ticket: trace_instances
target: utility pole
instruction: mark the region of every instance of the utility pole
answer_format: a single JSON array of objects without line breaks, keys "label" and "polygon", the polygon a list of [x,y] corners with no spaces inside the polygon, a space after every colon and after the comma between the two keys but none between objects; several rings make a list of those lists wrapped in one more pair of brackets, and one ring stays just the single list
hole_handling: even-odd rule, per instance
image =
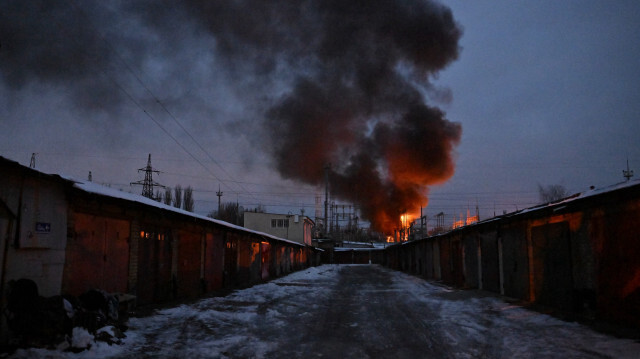
[{"label": "utility pole", "polygon": [[[441,212],[436,215],[436,220],[437,224],[436,227],[437,233],[441,233],[444,227],[444,214],[445,213]],[[454,216],[455,218],[455,215]]]},{"label": "utility pole", "polygon": [[633,177],[634,174],[632,169],[631,171],[629,168],[629,162],[627,158],[627,169],[622,171],[623,173],[623,175],[626,179],[626,181],[629,181],[631,177]]},{"label": "utility pole", "polygon": [[359,227],[358,226],[358,214],[356,205],[354,205],[354,213],[353,211],[354,217],[354,230],[357,231],[358,231]]},{"label": "utility pole", "polygon": [[220,186],[219,184],[219,188],[216,194],[218,198],[218,218],[220,217],[221,205],[221,198],[223,194],[224,193],[220,190]]},{"label": "utility pole", "polygon": [[426,237],[427,229],[426,227],[427,217],[423,212],[423,208],[421,205],[420,210],[420,229],[421,235],[422,237]]},{"label": "utility pole", "polygon": [[335,206],[336,208],[335,201],[332,201],[330,205],[330,226],[329,224],[330,233],[333,234],[334,230],[334,214],[336,211]]},{"label": "utility pole", "polygon": [[239,196],[240,195],[236,194],[236,205],[235,210],[236,216],[236,220],[235,224],[239,224],[240,222],[240,218],[239,201]]},{"label": "utility pole", "polygon": [[143,171],[145,172],[145,176],[144,180],[140,181],[132,182],[129,184],[134,185],[143,185],[142,196],[152,199],[154,199],[154,191],[153,187],[156,186],[164,188],[166,187],[154,181],[152,177],[153,173],[160,173],[160,171],[153,169],[151,165],[151,154],[149,154],[148,159],[147,166],[143,168],[138,169],[138,172]]},{"label": "utility pole", "polygon": [[329,183],[329,177],[328,179],[330,166],[326,165],[324,168],[325,193],[324,210],[324,235],[323,237],[327,238],[328,218],[328,205]]}]

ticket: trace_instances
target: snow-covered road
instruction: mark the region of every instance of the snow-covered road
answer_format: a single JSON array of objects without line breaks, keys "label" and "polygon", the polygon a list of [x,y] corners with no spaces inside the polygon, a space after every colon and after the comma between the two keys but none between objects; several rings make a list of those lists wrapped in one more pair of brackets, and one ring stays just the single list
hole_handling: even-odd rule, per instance
[{"label": "snow-covered road", "polygon": [[59,358],[289,358],[325,357],[334,358],[640,358],[640,343],[629,339],[620,339],[598,333],[580,324],[561,321],[550,316],[522,308],[480,291],[454,290],[431,284],[421,279],[375,265],[325,265],[312,268],[251,288],[236,291],[224,297],[208,298],[195,303],[159,311],[148,317],[130,319],[130,327],[123,345],[118,346],[96,343],[90,350],[76,354],[56,351],[36,350],[22,350],[15,353],[14,358],[38,357]]}]

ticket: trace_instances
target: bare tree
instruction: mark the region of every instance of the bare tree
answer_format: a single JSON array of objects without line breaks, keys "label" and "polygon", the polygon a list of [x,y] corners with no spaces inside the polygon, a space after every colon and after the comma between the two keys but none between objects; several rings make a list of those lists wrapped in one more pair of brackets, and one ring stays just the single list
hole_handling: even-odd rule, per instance
[{"label": "bare tree", "polygon": [[158,202],[162,202],[163,199],[163,195],[161,191],[159,190],[157,190],[155,196],[154,195],[154,200],[156,200]]},{"label": "bare tree", "polygon": [[176,185],[176,186],[174,189],[174,195],[173,202],[173,206],[177,208],[181,208],[182,206],[182,189],[180,185]]},{"label": "bare tree", "polygon": [[172,189],[170,187],[166,187],[164,197],[164,202],[162,202],[166,205],[172,205],[173,199],[172,193]]},{"label": "bare tree", "polygon": [[193,212],[194,208],[193,190],[191,186],[189,186],[184,189],[183,209],[190,212]]},{"label": "bare tree", "polygon": [[243,226],[243,215],[240,211],[240,208],[237,203],[231,202],[226,202],[221,205],[221,209],[217,214],[216,218],[233,224]]},{"label": "bare tree", "polygon": [[565,187],[561,185],[553,185],[543,186],[538,184],[539,197],[542,203],[547,203],[554,202],[567,197],[569,194]]},{"label": "bare tree", "polygon": [[242,212],[248,212],[261,213],[265,213],[266,211],[265,206],[261,204],[259,204],[254,208],[247,208]]},{"label": "bare tree", "polygon": [[255,209],[255,212],[260,213],[266,213],[266,209],[264,205],[260,204],[259,203]]}]

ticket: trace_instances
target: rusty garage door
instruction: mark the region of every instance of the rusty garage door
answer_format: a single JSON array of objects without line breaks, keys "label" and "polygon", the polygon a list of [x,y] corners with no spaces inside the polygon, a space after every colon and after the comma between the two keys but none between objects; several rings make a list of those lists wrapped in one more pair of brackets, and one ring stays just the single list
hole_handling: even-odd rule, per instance
[{"label": "rusty garage door", "polygon": [[194,233],[185,231],[181,231],[179,236],[178,247],[177,282],[177,293],[178,297],[195,297],[201,293],[201,262],[202,240],[202,235],[198,233]]},{"label": "rusty garage door", "polygon": [[569,239],[569,227],[568,222],[559,222],[533,227],[532,230],[534,285],[536,302],[563,310],[570,310],[572,306],[572,290],[573,285],[572,274],[571,251]]},{"label": "rusty garage door", "polygon": [[214,231],[216,232],[206,234],[206,237],[204,253],[204,273],[205,291],[208,292],[222,288],[223,280],[223,269],[224,247],[224,239],[221,231]]},{"label": "rusty garage door", "polygon": [[74,216],[74,223],[73,232],[68,239],[66,251],[66,258],[63,276],[63,294],[79,295],[91,288],[101,289],[109,292],[127,292],[127,287],[129,260],[129,246],[128,241],[130,226],[128,221],[77,213]]},{"label": "rusty garage door", "polygon": [[170,231],[166,230],[148,227],[141,227],[138,249],[137,288],[136,292],[138,303],[142,304],[157,301],[162,301],[168,299],[173,295],[171,274],[172,266],[172,235]]}]

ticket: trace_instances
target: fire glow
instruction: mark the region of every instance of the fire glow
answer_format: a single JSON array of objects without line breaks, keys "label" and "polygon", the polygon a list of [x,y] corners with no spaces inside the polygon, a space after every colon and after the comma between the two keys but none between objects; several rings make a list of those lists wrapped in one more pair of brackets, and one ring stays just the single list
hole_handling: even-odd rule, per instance
[{"label": "fire glow", "polygon": [[475,215],[471,215],[469,210],[467,210],[466,220],[461,213],[460,216],[458,220],[456,220],[455,214],[452,226],[453,229],[464,227],[465,225],[469,225],[478,222],[479,218],[479,213],[478,215],[477,211]]}]

